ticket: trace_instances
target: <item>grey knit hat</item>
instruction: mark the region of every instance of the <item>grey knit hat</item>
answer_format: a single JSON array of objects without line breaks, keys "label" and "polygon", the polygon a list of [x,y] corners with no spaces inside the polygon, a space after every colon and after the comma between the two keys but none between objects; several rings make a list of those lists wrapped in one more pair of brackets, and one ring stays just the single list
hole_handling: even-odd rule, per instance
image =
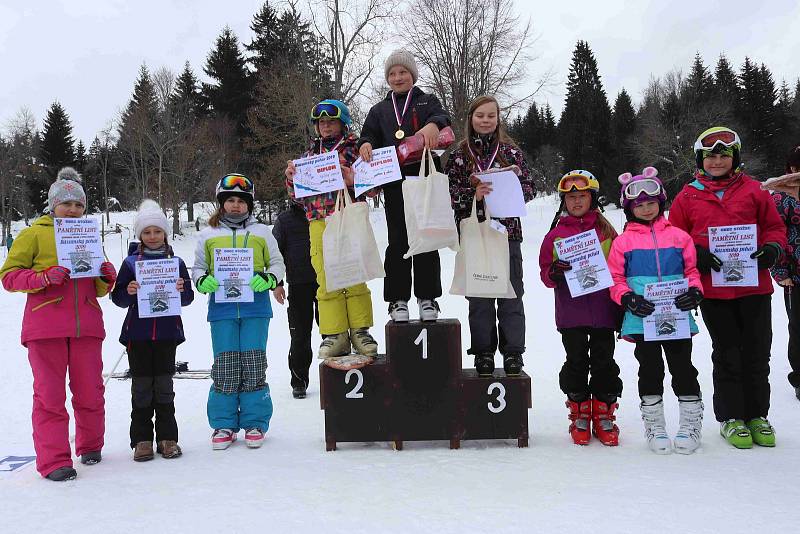
[{"label": "grey knit hat", "polygon": [[414,57],[412,53],[404,49],[397,49],[389,55],[385,62],[385,77],[388,82],[389,72],[393,66],[400,65],[406,68],[411,73],[414,84],[417,82],[418,76],[418,68]]},{"label": "grey knit hat", "polygon": [[86,206],[87,201],[85,192],[81,184],[82,180],[81,176],[73,167],[64,167],[58,173],[56,181],[50,187],[48,193],[48,209],[50,213],[54,212],[54,208],[59,204],[72,201],[81,203]]}]

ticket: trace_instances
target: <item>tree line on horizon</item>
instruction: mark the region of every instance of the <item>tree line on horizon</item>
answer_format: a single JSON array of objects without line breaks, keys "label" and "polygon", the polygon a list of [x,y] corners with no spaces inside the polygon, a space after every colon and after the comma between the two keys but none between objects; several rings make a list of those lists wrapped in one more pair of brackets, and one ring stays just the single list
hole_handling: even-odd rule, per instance
[{"label": "tree line on horizon", "polygon": [[[352,108],[357,132],[369,106],[386,95],[382,64],[375,59],[397,0],[310,0],[326,8],[305,18],[294,0],[279,9],[268,0],[251,19],[252,40],[243,44],[229,27],[222,28],[202,68],[209,82],[200,81],[188,61],[180,73],[142,65],[124,110],[87,145],[73,135],[70,115],[57,100],[49,108],[40,131],[32,114],[24,106],[8,125],[6,135],[0,135],[0,218],[4,236],[12,220],[41,214],[49,185],[60,167],[73,164],[82,175],[91,213],[113,208],[135,209],[142,198],[154,198],[172,215],[186,209],[192,222],[194,202],[213,198],[213,185],[222,174],[235,171],[249,175],[256,184],[257,198],[267,221],[287,203],[282,172],[287,161],[305,151],[312,133],[308,115],[311,104],[323,98],[340,98]],[[462,132],[469,102],[481,93],[499,95],[508,131],[526,153],[541,191],[552,192],[563,171],[584,167],[600,178],[602,195],[615,202],[620,191],[615,177],[625,171],[635,172],[647,165],[656,165],[672,194],[694,171],[693,142],[698,133],[711,125],[726,124],[739,131],[744,143],[743,159],[750,173],[762,178],[782,173],[784,155],[800,134],[800,80],[791,90],[785,81],[778,86],[768,68],[747,58],[737,74],[723,54],[712,71],[697,54],[687,76],[678,70],[651,79],[638,107],[623,88],[610,106],[590,44],[579,40],[572,56],[563,111],[557,119],[549,106],[536,104],[537,91],[550,80],[546,74],[534,83],[535,91],[520,96],[514,91],[531,81],[527,70],[532,42],[530,24],[521,27],[510,0],[486,0],[497,6],[492,18],[468,0],[452,0],[450,8],[433,0],[412,0],[412,7],[430,13],[428,26],[400,21],[405,37],[404,45],[417,54],[421,73],[419,85],[437,95],[451,114],[457,133]],[[428,42],[438,34],[449,49],[414,49],[413,42]],[[462,32],[447,23],[460,18],[472,21],[473,32]],[[355,14],[349,24],[330,5]],[[180,217],[173,216],[173,232],[180,233]],[[489,36],[481,28],[494,28]],[[330,36],[350,36],[344,41]]]}]

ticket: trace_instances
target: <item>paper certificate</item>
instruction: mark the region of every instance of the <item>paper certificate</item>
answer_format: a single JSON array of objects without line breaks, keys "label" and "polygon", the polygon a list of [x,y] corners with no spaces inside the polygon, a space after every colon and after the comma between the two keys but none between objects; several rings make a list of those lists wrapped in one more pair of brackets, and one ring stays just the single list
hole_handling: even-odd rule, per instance
[{"label": "paper certificate", "polygon": [[712,285],[716,287],[734,286],[755,287],[759,285],[757,260],[749,257],[757,248],[757,226],[755,224],[743,225],[708,227],[709,250],[724,262],[719,272],[711,271]]},{"label": "paper certificate", "polygon": [[296,171],[294,178],[294,189],[296,198],[302,198],[341,190],[345,188],[338,152],[334,151],[322,154],[299,159],[293,161]]},{"label": "paper certificate", "polygon": [[215,293],[215,303],[245,303],[254,301],[254,295],[249,283],[254,275],[253,258],[253,248],[214,248],[214,276],[219,283],[219,287]]},{"label": "paper certificate", "polygon": [[651,302],[655,305],[655,311],[643,319],[644,327],[644,341],[658,341],[691,338],[689,312],[680,311],[674,304],[674,298],[688,290],[688,282],[685,278],[671,281],[645,284],[644,298]]},{"label": "paper certificate", "polygon": [[54,223],[56,247],[59,265],[70,269],[70,278],[100,277],[100,266],[104,261],[104,255],[101,242],[98,220],[93,218],[55,218]]},{"label": "paper certificate", "polygon": [[176,284],[179,277],[179,261],[176,257],[169,259],[147,260],[135,262],[135,268],[136,280],[139,285],[137,293],[137,300],[139,317],[144,318],[181,315],[181,303],[180,292],[176,289]]},{"label": "paper certificate", "polygon": [[613,281],[596,232],[593,228],[586,232],[569,237],[555,242],[556,251],[559,258],[570,263],[573,269],[565,272],[566,280],[572,297],[577,297],[599,291],[612,286]]},{"label": "paper certificate", "polygon": [[523,217],[527,215],[523,191],[518,176],[512,171],[501,171],[477,175],[482,182],[491,184],[493,191],[484,197],[485,202],[489,210],[491,217],[502,218],[519,217]]},{"label": "paper certificate", "polygon": [[403,178],[398,161],[396,150],[394,146],[390,146],[373,150],[372,159],[368,164],[359,157],[354,163],[352,167],[355,173],[354,186],[356,197],[375,187],[388,183],[401,180]]}]

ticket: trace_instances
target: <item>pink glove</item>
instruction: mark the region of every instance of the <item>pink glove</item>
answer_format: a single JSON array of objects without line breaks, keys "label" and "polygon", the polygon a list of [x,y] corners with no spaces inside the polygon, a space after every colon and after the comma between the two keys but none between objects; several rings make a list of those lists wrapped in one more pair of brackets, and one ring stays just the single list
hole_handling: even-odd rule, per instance
[{"label": "pink glove", "polygon": [[101,264],[100,269],[101,277],[104,281],[110,285],[114,285],[117,277],[117,273],[114,265],[110,262],[106,261]]},{"label": "pink glove", "polygon": [[69,278],[70,271],[68,268],[61,266],[52,266],[42,272],[43,283],[43,287],[54,286],[60,286],[66,282]]}]

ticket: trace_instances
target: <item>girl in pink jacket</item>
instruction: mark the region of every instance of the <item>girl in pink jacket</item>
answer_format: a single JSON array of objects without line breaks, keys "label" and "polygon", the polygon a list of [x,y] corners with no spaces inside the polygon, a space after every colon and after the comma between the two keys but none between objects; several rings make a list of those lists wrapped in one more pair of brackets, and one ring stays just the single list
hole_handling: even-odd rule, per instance
[{"label": "girl in pink jacket", "polygon": [[101,267],[102,277],[70,280],[70,270],[58,264],[54,228],[54,218],[77,218],[82,216],[86,205],[86,196],[80,182],[80,175],[71,167],[62,168],[48,193],[48,213],[36,220],[33,225],[20,233],[0,272],[0,278],[6,290],[28,293],[23,319],[21,341],[26,348],[33,375],[33,409],[32,420],[37,469],[42,476],[55,481],[73,480],[77,473],[73,468],[69,438],[69,417],[65,407],[65,384],[67,372],[76,422],[75,446],[82,463],[89,465],[100,462],[104,438],[104,388],[102,378],[102,341],[105,336],[102,314],[97,298],[106,295],[116,279],[116,272],[111,262],[104,262]]},{"label": "girl in pink jacket", "polygon": [[[688,234],[670,224],[663,216],[666,200],[665,191],[654,167],[648,167],[637,177],[627,172],[619,177],[622,186],[620,203],[623,207],[628,221],[622,234],[613,242],[607,262],[615,285],[611,289],[611,299],[625,307],[625,313],[621,334],[623,338],[636,344],[634,354],[640,365],[638,386],[641,402],[640,406],[648,445],[654,453],[665,454],[672,452],[673,444],[666,432],[663,403],[664,380],[665,376],[664,357],[672,376],[672,388],[679,401],[680,413],[680,426],[674,441],[674,451],[689,455],[699,446],[703,411],[697,372],[691,361],[692,337],[675,339],[665,335],[664,339],[645,340],[644,319],[655,313],[655,304],[644,297],[647,284],[687,279],[688,289],[675,297],[674,304],[680,311],[688,311],[697,307],[703,297],[694,245]],[[667,334],[675,327],[665,318],[656,323],[657,332]],[[691,335],[697,333],[697,326],[689,314],[689,328]]]}]

